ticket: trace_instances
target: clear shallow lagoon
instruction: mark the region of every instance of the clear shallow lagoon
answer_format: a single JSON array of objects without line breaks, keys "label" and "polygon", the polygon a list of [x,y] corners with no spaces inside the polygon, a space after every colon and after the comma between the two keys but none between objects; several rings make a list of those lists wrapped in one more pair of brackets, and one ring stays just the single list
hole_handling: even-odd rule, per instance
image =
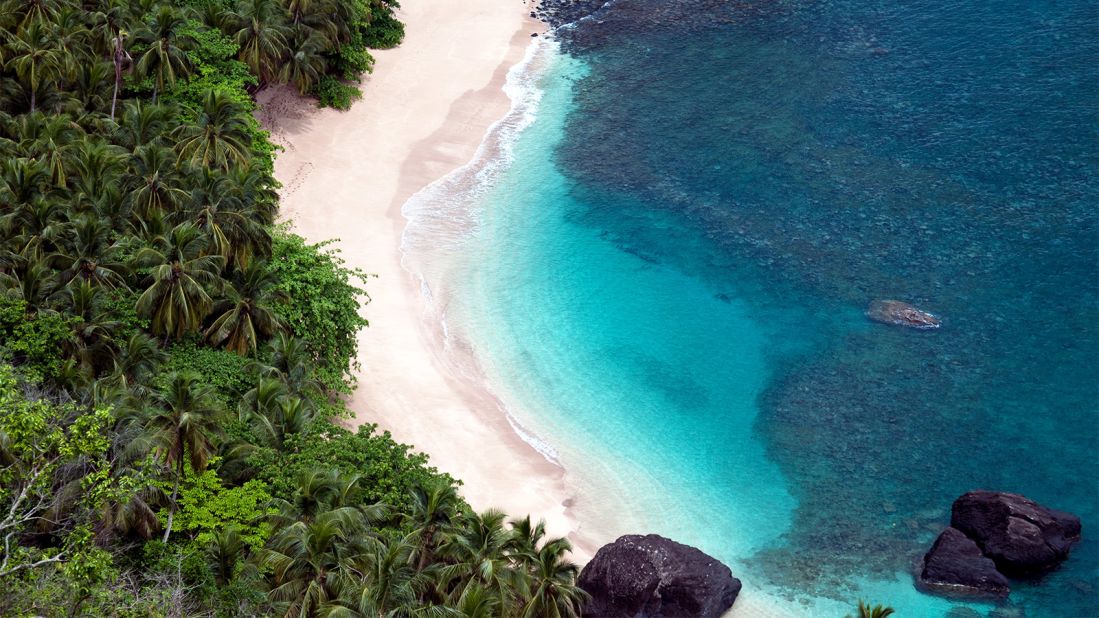
[{"label": "clear shallow lagoon", "polygon": [[[1084,518],[1084,539],[1066,566],[1037,585],[1018,585],[1007,605],[972,605],[983,615],[994,610],[1029,616],[1099,616],[1099,490],[1096,479],[1099,415],[1099,11],[1087,2],[801,2],[745,4],[623,0],[562,34],[564,54],[545,44],[509,83],[518,104],[476,164],[412,200],[406,245],[409,267],[422,270],[454,340],[473,348],[490,383],[522,424],[577,480],[577,513],[605,532],[654,531],[697,546],[729,562],[750,587],[809,602],[804,613],[827,616],[858,595],[893,604],[903,616],[942,616],[957,604],[914,592],[909,573],[948,519],[951,500],[971,487],[1017,491]],[[940,332],[913,332],[869,323],[861,314],[871,299],[907,299],[944,317]]]}]

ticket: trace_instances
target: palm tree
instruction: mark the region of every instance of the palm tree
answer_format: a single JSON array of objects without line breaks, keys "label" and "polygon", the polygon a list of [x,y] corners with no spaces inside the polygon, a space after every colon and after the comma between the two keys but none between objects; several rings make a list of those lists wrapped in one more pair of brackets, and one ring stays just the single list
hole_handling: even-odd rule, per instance
[{"label": "palm tree", "polygon": [[496,618],[504,614],[501,610],[503,600],[494,593],[475,583],[470,583],[463,589],[459,598],[449,606],[462,618]]},{"label": "palm tree", "polygon": [[214,167],[226,170],[233,166],[247,167],[251,149],[251,141],[246,113],[227,93],[211,89],[206,94],[197,118],[193,123],[182,123],[171,133],[178,141],[179,161],[189,161],[192,165],[203,168]]},{"label": "palm tree", "polygon": [[363,576],[361,580],[350,579],[339,586],[337,598],[321,607],[319,615],[328,618],[371,618],[414,615],[419,611],[425,613],[432,609],[419,601],[423,591],[431,585],[431,576],[425,572],[417,572],[411,564],[410,557],[416,547],[399,539],[365,538],[366,549],[356,558]]},{"label": "palm tree", "polygon": [[168,354],[159,347],[154,339],[141,332],[132,335],[120,345],[120,349],[115,358],[113,372],[114,379],[122,386],[128,388],[147,383],[161,365],[167,360]]},{"label": "palm tree", "polygon": [[296,397],[288,395],[286,387],[280,380],[268,377],[260,377],[256,386],[244,395],[238,408],[239,419],[251,425],[254,433],[261,442],[281,452],[287,437],[302,432],[313,418],[313,411],[306,401]]},{"label": "palm tree", "polygon": [[121,85],[124,71],[130,68],[133,63],[132,57],[125,47],[127,36],[125,32],[121,30],[116,30],[112,42],[112,62],[114,69],[114,82],[111,101],[110,112],[110,117],[113,122],[115,117],[118,95]]},{"label": "palm tree", "polygon": [[56,289],[56,278],[53,269],[49,267],[44,259],[32,253],[23,260],[23,264],[13,273],[6,276],[0,284],[9,298],[16,298],[25,302],[28,313],[34,313],[48,308],[47,299],[51,297]]},{"label": "palm tree", "polygon": [[96,26],[101,29],[101,40],[107,45],[100,45],[100,51],[109,51],[114,71],[114,81],[110,109],[110,119],[114,121],[118,94],[120,90],[124,71],[129,69],[133,62],[132,57],[126,47],[129,37],[128,33],[123,29],[123,24],[127,16],[125,12],[125,6],[120,4],[106,6],[92,15]]},{"label": "palm tree", "polygon": [[10,22],[20,30],[35,22],[48,22],[53,21],[57,10],[65,3],[53,2],[46,2],[39,0],[7,0],[0,8],[2,12],[10,17]]},{"label": "palm tree", "polygon": [[29,89],[30,97],[30,111],[34,112],[36,108],[37,95],[43,83],[62,74],[64,59],[54,40],[53,34],[48,24],[35,20],[8,39],[12,53],[8,65]]},{"label": "palm tree", "polygon": [[545,536],[545,523],[543,519],[534,524],[529,515],[521,519],[512,520],[510,524],[512,531],[512,537],[509,547],[511,555],[520,563],[533,563],[537,555],[539,545]]},{"label": "palm tree", "polygon": [[278,74],[278,79],[282,82],[294,85],[300,94],[305,95],[313,89],[324,75],[326,64],[323,54],[327,44],[321,36],[303,27],[299,27],[287,59],[282,65]]},{"label": "palm tree", "polygon": [[522,609],[522,618],[579,618],[584,604],[588,599],[588,595],[576,583],[580,568],[565,557],[571,550],[571,545],[566,539],[558,538],[547,541],[538,549],[532,560],[524,560],[526,568],[524,576],[517,578],[522,582],[527,600]]},{"label": "palm tree", "polygon": [[159,145],[160,138],[166,127],[174,116],[174,111],[170,106],[146,104],[140,100],[124,102],[123,110],[118,120],[118,127],[111,138],[114,142],[136,154],[139,147],[146,145]]},{"label": "palm tree", "polygon": [[131,160],[132,172],[127,178],[130,189],[128,197],[134,212],[144,217],[148,217],[155,213],[171,212],[188,196],[182,187],[182,180],[171,150],[156,144],[147,144],[137,148]]},{"label": "palm tree", "polygon": [[[97,113],[107,108],[109,104],[106,95],[106,86],[111,70],[111,63],[99,61],[81,63],[76,67],[72,89],[73,96],[81,103],[83,108]],[[99,120],[98,116],[94,117]]]},{"label": "palm tree", "polygon": [[287,25],[288,20],[285,10],[277,0],[244,0],[238,5],[239,9],[235,19],[235,41],[239,47],[239,59],[249,66],[253,74],[258,76],[262,85],[273,81],[286,54],[289,31]]},{"label": "palm tree", "polygon": [[136,35],[137,42],[146,48],[137,60],[136,67],[139,74],[154,79],[154,88],[152,102],[156,104],[158,93],[174,86],[178,78],[188,76],[192,69],[191,61],[186,52],[196,44],[192,38],[181,31],[186,22],[183,12],[176,9],[169,5],[160,5],[150,21]]},{"label": "palm tree", "polygon": [[102,367],[110,365],[114,355],[114,334],[120,326],[119,322],[110,318],[103,308],[104,300],[102,288],[94,286],[90,281],[84,280],[74,285],[69,285],[60,293],[67,314],[78,318],[72,322],[74,335],[67,350],[69,358],[76,361],[78,368],[92,375],[97,374]]},{"label": "palm tree", "polygon": [[148,421],[146,426],[160,459],[170,468],[174,469],[174,481],[168,520],[163,539],[167,543],[172,528],[180,482],[183,476],[186,462],[196,474],[204,472],[210,457],[215,451],[211,440],[218,432],[218,423],[223,412],[213,387],[202,383],[202,379],[198,374],[174,372],[166,378],[166,387],[154,395],[159,406]]},{"label": "palm tree", "polygon": [[292,395],[306,399],[320,397],[324,391],[323,384],[313,376],[315,361],[304,340],[294,337],[285,330],[276,334],[266,347],[267,364],[256,361],[250,363],[249,370],[257,373],[263,377],[275,378],[283,384]]},{"label": "palm tree", "polygon": [[304,470],[298,474],[296,487],[291,501],[277,500],[273,503],[279,508],[279,515],[275,516],[276,521],[289,522],[299,520],[309,522],[325,512],[349,509],[358,511],[360,517],[366,518],[372,521],[380,518],[384,515],[379,508],[360,509],[358,505],[361,492],[359,475],[341,474],[337,469],[322,469],[316,468]]},{"label": "palm tree", "polygon": [[5,217],[10,216],[11,209],[16,207],[24,208],[41,198],[48,197],[53,189],[49,173],[44,165],[39,161],[25,157],[6,158],[0,177],[0,210],[6,213]]},{"label": "palm tree", "polygon": [[119,207],[121,201],[119,185],[125,162],[125,150],[97,138],[88,138],[76,143],[72,155],[70,183],[72,204],[76,210],[83,211],[90,208],[113,221],[108,221],[112,228],[121,223],[117,218],[120,214]]},{"label": "palm tree", "polygon": [[215,582],[220,586],[226,586],[234,580],[238,571],[238,565],[243,563],[247,553],[247,546],[241,537],[239,527],[231,525],[216,533],[204,552],[208,566],[215,577]]},{"label": "palm tree", "polygon": [[197,332],[214,305],[208,291],[223,284],[218,274],[224,262],[220,256],[201,255],[208,240],[192,224],[184,223],[172,229],[167,238],[161,237],[158,248],[148,247],[142,248],[134,259],[139,265],[152,267],[151,284],[137,300],[136,309],[139,315],[150,318],[152,332],[177,339],[190,332]]},{"label": "palm tree", "polygon": [[4,231],[9,246],[25,255],[33,251],[51,248],[55,239],[64,231],[66,222],[66,210],[62,201],[55,199],[56,189],[49,181],[49,177],[44,167],[36,161],[19,158],[5,161],[0,179],[0,221],[0,230]]},{"label": "palm tree", "polygon": [[249,355],[255,351],[259,340],[268,338],[276,332],[285,329],[284,323],[274,310],[274,305],[287,299],[287,294],[277,288],[278,280],[262,264],[252,264],[240,275],[236,285],[226,287],[226,298],[215,306],[214,314],[221,312],[205,332],[206,340],[214,345],[223,345],[228,349],[242,356]]},{"label": "palm tree", "polygon": [[101,535],[111,530],[121,535],[134,536],[143,539],[150,539],[162,527],[156,513],[157,505],[162,504],[165,496],[155,485],[142,478],[141,473],[123,464],[115,464],[111,470],[111,477],[120,485],[127,484],[136,488],[131,492],[119,492],[103,503],[97,524]]},{"label": "palm tree", "polygon": [[405,516],[407,523],[412,529],[409,539],[416,542],[416,550],[413,557],[416,559],[417,571],[422,571],[433,559],[443,534],[450,529],[456,518],[462,502],[453,485],[444,479],[434,477],[413,489],[411,509]]},{"label": "palm tree", "polygon": [[507,605],[516,596],[517,588],[523,588],[523,582],[519,582],[517,572],[511,569],[507,553],[510,544],[511,536],[504,526],[507,515],[500,510],[490,509],[479,514],[473,512],[465,516],[453,529],[439,552],[455,562],[440,569],[441,579],[445,587],[460,591],[472,581],[493,592]]},{"label": "palm tree", "polygon": [[109,288],[121,287],[126,288],[124,277],[128,270],[118,257],[119,250],[117,244],[110,241],[112,231],[109,223],[89,213],[78,218],[73,224],[62,231],[57,240],[58,250],[50,256],[53,266],[60,270],[59,277],[61,285],[68,285],[76,280]]},{"label": "palm tree", "polygon": [[95,63],[95,56],[92,51],[91,44],[92,35],[86,24],[86,14],[84,10],[64,2],[50,22],[54,27],[53,39],[61,57],[61,77],[66,80],[72,80],[76,73],[77,68],[82,65],[90,65]]},{"label": "palm tree", "polygon": [[59,188],[67,186],[66,168],[72,165],[70,151],[74,143],[79,143],[82,133],[81,129],[65,116],[47,115],[37,111],[22,115],[12,123],[12,130],[21,136],[19,146],[24,156],[32,160],[42,162],[53,184]]},{"label": "palm tree", "polygon": [[[274,222],[278,207],[278,197],[273,179],[270,174],[254,167],[243,168],[239,167],[230,171],[229,176],[231,181],[229,188],[235,198],[243,205],[247,206],[249,212],[256,220],[265,225],[269,225]],[[265,236],[264,245],[270,245],[269,240]]]},{"label": "palm tree", "polygon": [[173,220],[191,220],[210,237],[211,246],[206,252],[221,255],[234,267],[242,270],[247,268],[252,258],[256,256],[266,257],[271,241],[263,211],[256,207],[256,202],[252,199],[242,196],[234,185],[234,177],[217,170],[205,168],[198,172],[198,178],[192,180],[193,184],[189,206],[173,215]]},{"label": "palm tree", "polygon": [[331,49],[350,40],[352,23],[360,19],[355,13],[362,9],[356,9],[347,3],[328,0],[289,0],[287,7],[290,13],[293,26],[299,31],[304,30],[319,37],[326,49]]},{"label": "palm tree", "polygon": [[283,616],[314,616],[320,608],[335,601],[348,579],[357,579],[355,557],[359,552],[356,541],[362,534],[364,522],[361,513],[356,509],[347,507],[323,512],[308,521],[298,520],[276,529],[259,555],[261,567],[268,573],[269,597]]},{"label": "palm tree", "polygon": [[887,618],[896,612],[893,608],[880,605],[880,604],[872,607],[861,600],[858,601],[858,616],[854,618]]}]

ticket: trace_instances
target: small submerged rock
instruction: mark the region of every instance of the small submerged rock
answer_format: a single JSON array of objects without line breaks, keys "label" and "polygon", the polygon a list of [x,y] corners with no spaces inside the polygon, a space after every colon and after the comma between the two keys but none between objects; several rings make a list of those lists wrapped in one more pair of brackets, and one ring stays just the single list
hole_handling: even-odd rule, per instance
[{"label": "small submerged rock", "polygon": [[887,324],[919,329],[935,329],[941,327],[941,320],[934,315],[905,302],[894,300],[875,300],[870,305],[866,313],[871,320]]},{"label": "small submerged rock", "polygon": [[724,564],[697,549],[657,535],[624,535],[613,543],[603,546],[581,572],[578,584],[593,597],[584,608],[583,616],[606,618],[646,618],[677,617],[718,618],[732,606],[741,588],[741,583]]}]

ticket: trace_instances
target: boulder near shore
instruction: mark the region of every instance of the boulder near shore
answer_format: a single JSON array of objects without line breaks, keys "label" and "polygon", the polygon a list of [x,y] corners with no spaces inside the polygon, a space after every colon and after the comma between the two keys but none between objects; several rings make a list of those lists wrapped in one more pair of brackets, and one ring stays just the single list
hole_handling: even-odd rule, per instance
[{"label": "boulder near shore", "polygon": [[965,493],[953,503],[950,527],[943,531],[925,556],[918,580],[920,588],[947,596],[970,596],[1003,597],[1010,592],[1008,577],[1030,577],[1043,574],[1055,568],[1068,557],[1072,546],[1081,538],[1080,520],[1074,515],[1045,507],[1019,494],[978,490]]},{"label": "boulder near shore", "polygon": [[925,330],[930,329],[938,329],[941,325],[941,320],[934,315],[902,301],[892,300],[873,300],[866,313],[871,320],[887,324]]},{"label": "boulder near shore", "polygon": [[583,610],[583,617],[605,618],[718,618],[732,606],[741,588],[741,583],[723,563],[697,549],[657,535],[626,535],[599,549],[595,556],[582,570],[578,584],[593,597]]}]

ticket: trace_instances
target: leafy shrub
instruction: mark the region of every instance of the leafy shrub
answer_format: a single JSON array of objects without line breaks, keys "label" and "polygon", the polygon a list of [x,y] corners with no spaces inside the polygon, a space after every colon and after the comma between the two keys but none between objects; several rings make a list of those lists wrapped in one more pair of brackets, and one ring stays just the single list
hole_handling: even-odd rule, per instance
[{"label": "leafy shrub", "polygon": [[369,52],[362,33],[354,32],[349,43],[341,45],[330,60],[332,67],[337,75],[345,80],[358,82],[362,74],[372,72],[375,61],[373,57]]},{"label": "leafy shrub", "polygon": [[411,452],[411,447],[396,442],[388,432],[377,434],[375,425],[362,425],[354,432],[324,420],[317,421],[306,431],[287,440],[289,452],[281,458],[272,451],[257,454],[251,462],[259,472],[259,477],[267,482],[273,495],[287,499],[292,497],[300,472],[315,469],[334,469],[361,477],[360,485],[365,491],[362,497],[364,504],[381,502],[403,509],[407,508],[412,489],[423,484],[427,479],[440,476],[452,482],[448,475],[442,474],[428,464],[427,455]]},{"label": "leafy shrub", "polygon": [[369,324],[359,313],[360,305],[370,301],[366,291],[358,286],[365,283],[367,275],[360,270],[347,268],[335,249],[327,248],[331,242],[309,245],[299,236],[280,230],[273,234],[273,249],[267,267],[279,282],[277,288],[286,293],[289,300],[277,307],[278,314],[288,324],[295,335],[304,339],[317,362],[316,375],[330,391],[350,392],[349,383],[354,380],[350,370],[357,351],[357,332]]},{"label": "leafy shrub", "polygon": [[[214,468],[209,468],[197,477],[187,465],[178,501],[179,509],[175,516],[175,530],[191,538],[196,548],[202,548],[211,542],[216,534],[228,526],[237,526],[245,544],[252,548],[262,547],[270,532],[270,526],[262,520],[263,516],[277,512],[269,506],[271,498],[263,481],[251,480],[238,487],[226,488]],[[166,522],[167,512],[165,508],[162,519]]]},{"label": "leafy shrub", "polygon": [[213,386],[220,401],[230,409],[235,409],[236,402],[246,392],[254,386],[255,378],[248,370],[249,359],[225,350],[205,347],[192,340],[186,340],[172,344],[167,351],[169,355],[162,376],[172,372],[194,372],[202,376],[204,383]]},{"label": "leafy shrub", "polygon": [[[368,47],[376,49],[386,49],[396,47],[403,40],[405,33],[404,24],[396,19],[392,9],[387,6],[374,8],[373,20],[364,33],[364,42]],[[390,6],[397,7],[397,2],[391,2]]]},{"label": "leafy shrub", "polygon": [[0,297],[0,346],[6,348],[10,361],[18,366],[28,381],[40,382],[60,375],[66,358],[65,348],[73,339],[73,324],[77,319],[48,311],[27,314],[27,305],[23,300]]},{"label": "leafy shrub", "polygon": [[346,83],[331,75],[326,75],[321,78],[316,87],[314,93],[318,100],[320,106],[331,107],[340,110],[347,110],[355,100],[361,99],[362,93],[358,87]]}]

